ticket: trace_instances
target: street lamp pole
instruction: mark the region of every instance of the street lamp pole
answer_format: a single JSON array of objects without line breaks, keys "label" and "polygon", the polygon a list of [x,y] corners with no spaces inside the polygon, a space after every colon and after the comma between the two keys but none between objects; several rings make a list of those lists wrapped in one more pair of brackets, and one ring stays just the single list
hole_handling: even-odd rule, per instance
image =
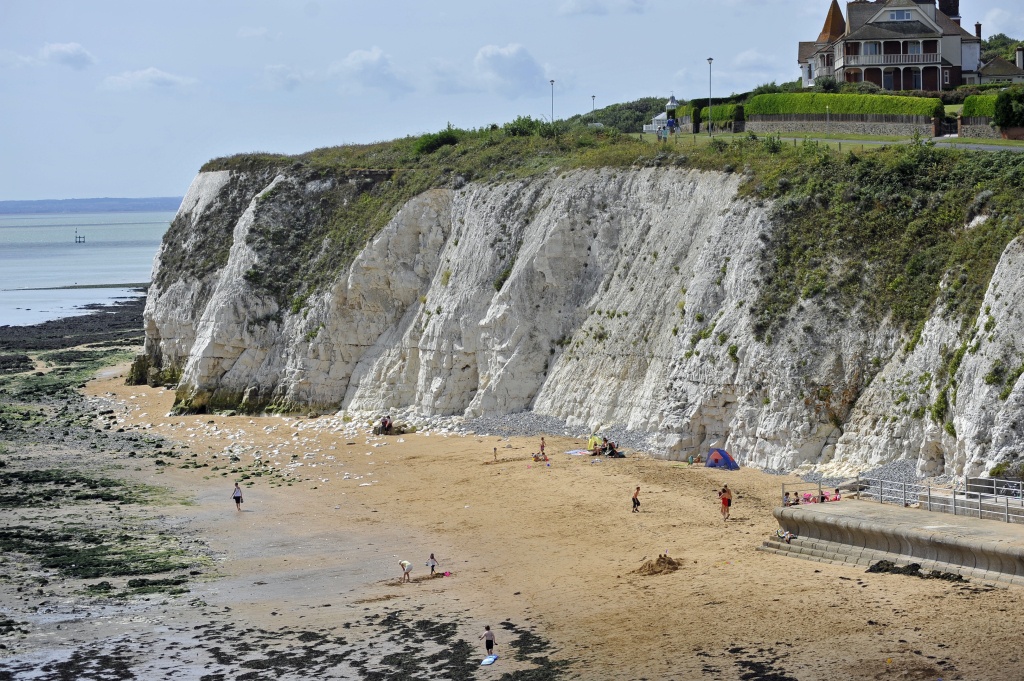
[{"label": "street lamp pole", "polygon": [[830,106],[826,103],[826,115],[827,113],[826,122],[826,137],[830,136],[829,135],[830,129]]},{"label": "street lamp pole", "polygon": [[553,126],[554,120],[554,86],[555,80],[551,78],[550,82],[551,88],[551,121]]},{"label": "street lamp pole", "polygon": [[708,121],[709,138],[712,136],[712,68],[713,58],[709,57],[707,61],[709,65],[709,98]]},{"label": "street lamp pole", "polygon": [[592,113],[594,113],[596,109],[596,105],[595,103],[596,99],[596,95],[592,95]]}]

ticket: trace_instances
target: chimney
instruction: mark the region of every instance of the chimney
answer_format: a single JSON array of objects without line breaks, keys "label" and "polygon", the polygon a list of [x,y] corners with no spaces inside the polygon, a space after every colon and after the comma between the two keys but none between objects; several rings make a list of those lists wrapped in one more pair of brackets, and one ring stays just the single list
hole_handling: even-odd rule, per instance
[{"label": "chimney", "polygon": [[1024,45],[1018,45],[1016,49],[1016,64],[1019,69],[1024,69]]},{"label": "chimney", "polygon": [[976,22],[975,27],[975,34],[977,38],[981,39],[982,37],[982,25],[980,22]]}]

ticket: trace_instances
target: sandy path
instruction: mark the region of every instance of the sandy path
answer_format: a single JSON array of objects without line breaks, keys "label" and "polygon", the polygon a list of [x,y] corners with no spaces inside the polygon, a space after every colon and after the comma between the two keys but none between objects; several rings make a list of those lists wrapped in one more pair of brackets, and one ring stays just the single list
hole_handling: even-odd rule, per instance
[{"label": "sandy path", "polygon": [[[599,460],[562,454],[581,443],[566,438],[548,437],[551,466],[531,462],[535,440],[429,434],[369,438],[333,417],[299,419],[204,416],[167,417],[174,395],[168,390],[123,386],[123,367],[89,383],[85,392],[129,407],[122,424],[188,444],[198,463],[226,464],[225,446],[250,447],[241,464],[256,450],[282,468],[300,461],[292,486],[272,486],[264,476],[246,491],[245,513],[238,514],[228,498],[235,475],[212,470],[143,467],[137,476],[195,495],[197,506],[183,510],[209,545],[222,553],[224,578],[209,583],[204,598],[257,622],[335,625],[369,607],[412,608],[462,613],[479,626],[506,618],[538,625],[560,650],[554,656],[577,660],[581,678],[710,678],[1017,679],[1021,590],[988,590],[782,558],[753,550],[776,526],[770,512],[785,479],[748,469],[734,472],[679,467],[653,459]],[[454,577],[397,585],[399,556],[413,561],[417,578],[430,551]],[[633,573],[643,562],[665,552],[685,565],[672,575],[643,576]],[[726,481],[737,493],[732,521],[721,521],[714,491]],[[630,513],[630,494],[640,485],[643,513]]]}]

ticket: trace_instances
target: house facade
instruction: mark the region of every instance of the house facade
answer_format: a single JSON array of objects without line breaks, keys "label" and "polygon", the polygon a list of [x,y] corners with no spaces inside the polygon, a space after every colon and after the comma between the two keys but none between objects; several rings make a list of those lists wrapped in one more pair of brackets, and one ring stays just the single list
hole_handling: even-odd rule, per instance
[{"label": "house facade", "polygon": [[847,3],[845,17],[837,0],[833,0],[822,31],[816,41],[799,43],[798,58],[804,85],[810,87],[819,77],[830,76],[841,82],[870,82],[885,90],[937,90],[980,82],[981,23],[976,24],[974,35],[960,27],[959,0],[855,0]]}]

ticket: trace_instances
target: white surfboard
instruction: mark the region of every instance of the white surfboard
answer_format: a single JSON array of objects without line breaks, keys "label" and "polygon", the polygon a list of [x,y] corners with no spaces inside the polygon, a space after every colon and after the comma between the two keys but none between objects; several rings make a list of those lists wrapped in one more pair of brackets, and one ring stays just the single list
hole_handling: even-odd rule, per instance
[{"label": "white surfboard", "polygon": [[482,666],[486,666],[494,664],[497,660],[499,656],[495,654],[493,654],[484,658],[481,663]]}]

